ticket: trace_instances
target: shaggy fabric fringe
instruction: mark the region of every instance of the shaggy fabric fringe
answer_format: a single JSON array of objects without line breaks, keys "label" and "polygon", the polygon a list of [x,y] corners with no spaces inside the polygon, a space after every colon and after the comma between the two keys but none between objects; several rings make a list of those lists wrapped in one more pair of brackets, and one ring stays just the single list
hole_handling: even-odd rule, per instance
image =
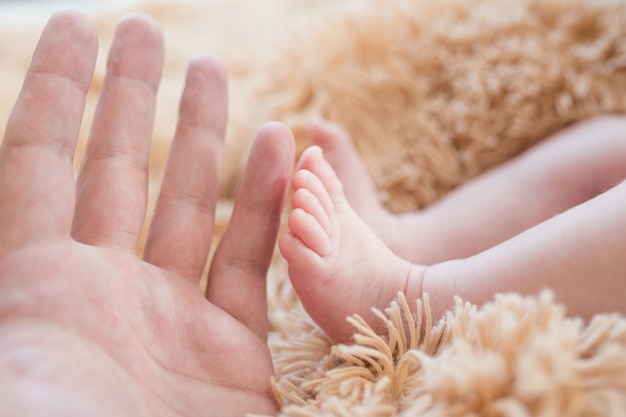
[{"label": "shaggy fabric fringe", "polygon": [[274,387],[283,407],[281,415],[297,417],[330,416],[520,416],[624,416],[626,410],[626,319],[617,315],[599,315],[587,326],[579,319],[566,318],[564,308],[556,304],[551,293],[546,292],[537,297],[523,297],[512,294],[496,296],[495,300],[479,308],[457,298],[455,308],[441,321],[433,326],[427,297],[417,302],[414,315],[402,294],[385,311],[376,314],[387,325],[388,335],[378,335],[358,315],[348,319],[355,329],[354,345],[333,345],[311,322],[298,318],[300,336],[273,344],[277,372]]}]

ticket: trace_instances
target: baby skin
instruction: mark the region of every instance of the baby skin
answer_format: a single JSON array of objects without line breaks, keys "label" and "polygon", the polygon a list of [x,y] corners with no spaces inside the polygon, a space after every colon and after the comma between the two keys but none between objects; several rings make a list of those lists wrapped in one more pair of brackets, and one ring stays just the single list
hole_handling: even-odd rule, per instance
[{"label": "baby skin", "polygon": [[378,194],[365,166],[347,133],[335,124],[320,119],[311,124],[310,133],[311,141],[322,148],[325,156],[344,185],[347,200],[356,212],[390,249],[403,258],[416,263],[428,265],[442,261],[474,255],[518,234],[523,231],[564,211],[588,200],[612,187],[626,177],[626,116],[603,116],[578,123],[553,135],[517,157],[464,184],[423,210],[397,215],[386,210],[379,200]]},{"label": "baby skin", "polygon": [[393,253],[351,208],[343,192],[342,185],[329,163],[325,160],[319,147],[311,147],[304,152],[299,163],[298,171],[293,176],[292,212],[288,219],[289,232],[281,235],[279,242],[280,251],[288,262],[291,282],[309,314],[334,340],[344,340],[351,331],[344,319],[355,312],[369,318],[371,306],[385,306],[401,290],[407,293],[417,293],[414,287],[419,286],[426,268],[412,264]]},{"label": "baby skin", "polygon": [[[626,312],[626,305],[620,295],[626,287],[626,262],[623,256],[623,237],[626,231],[626,183],[595,194],[587,185],[569,190],[554,189],[555,196],[550,200],[549,184],[535,189],[543,204],[525,203],[531,214],[520,219],[506,220],[512,214],[505,209],[491,206],[493,220],[509,226],[507,233],[476,240],[461,250],[467,252],[465,257],[454,257],[455,247],[450,254],[438,253],[439,261],[417,263],[409,256],[401,256],[390,249],[388,241],[380,240],[381,222],[397,221],[381,208],[368,211],[362,195],[344,194],[342,183],[319,147],[311,147],[303,153],[293,180],[292,212],[287,220],[290,231],[280,236],[279,247],[289,266],[290,279],[307,312],[334,341],[349,342],[352,332],[344,317],[358,313],[376,327],[377,323],[371,311],[372,307],[385,308],[400,290],[410,299],[421,298],[423,293],[429,294],[435,318],[451,307],[455,295],[478,304],[488,301],[498,292],[515,292],[534,294],[545,288],[552,288],[559,302],[566,304],[569,313],[587,318],[598,312],[609,311]],[[489,196],[489,192],[506,191],[505,180],[516,182],[527,161],[513,162],[455,192],[448,199],[479,207],[473,194]],[[613,145],[612,151],[606,154],[602,170],[592,173],[590,161],[586,167],[580,160],[569,174],[575,178],[592,177],[595,187],[604,181],[608,184],[612,178],[626,175],[608,159],[624,160],[626,152],[618,153]],[[413,234],[423,226],[426,245],[432,233],[421,221],[438,216],[448,216],[445,199],[429,213],[413,219],[405,234],[419,246],[420,239]],[[567,133],[573,142],[580,129],[599,132],[619,131],[621,120],[609,119],[590,122]],[[546,165],[560,153],[551,146],[565,148],[563,135],[547,141],[544,149],[524,157],[537,161],[546,157]],[[358,215],[349,202],[359,200],[364,208]],[[544,178],[563,178],[567,172],[558,177],[556,167]],[[466,239],[471,241],[471,229],[464,231]],[[532,197],[531,193],[524,194],[523,187],[519,198]],[[340,175],[349,180],[349,169]],[[372,228],[364,220],[369,214]]]}]

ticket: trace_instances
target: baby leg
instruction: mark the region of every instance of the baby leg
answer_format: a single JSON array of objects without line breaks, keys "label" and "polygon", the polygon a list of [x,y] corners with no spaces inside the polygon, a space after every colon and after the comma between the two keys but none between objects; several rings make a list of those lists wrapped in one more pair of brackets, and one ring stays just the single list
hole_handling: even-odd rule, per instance
[{"label": "baby leg", "polygon": [[378,201],[374,187],[347,134],[333,124],[326,122],[315,122],[311,129],[311,139],[323,148],[326,156],[348,188],[347,197],[357,212],[382,240],[398,255],[413,262],[428,264],[474,255],[605,191],[626,177],[626,117],[606,116],[579,123],[554,135],[518,157],[482,175],[453,191],[437,203],[419,212],[395,216],[386,211]]},{"label": "baby leg", "polygon": [[439,231],[432,241],[442,252],[430,260],[434,262],[471,256],[509,239],[527,229],[592,198],[608,190],[626,177],[626,117],[603,117],[579,123],[554,135],[512,160],[495,168],[460,187],[419,214]]},{"label": "baby leg", "polygon": [[566,305],[568,314],[590,319],[596,313],[611,312],[626,313],[626,303],[623,295],[626,288],[626,258],[623,253],[626,240],[626,184],[624,182],[594,198],[531,228],[516,236],[479,254],[469,258],[444,262],[429,267],[420,281],[407,286],[407,295],[409,299],[421,297],[423,291],[429,294],[434,313],[439,314],[451,307],[454,294],[479,305],[490,300],[496,293],[513,292],[529,295],[536,294],[543,289],[551,289],[555,294],[557,301]]}]

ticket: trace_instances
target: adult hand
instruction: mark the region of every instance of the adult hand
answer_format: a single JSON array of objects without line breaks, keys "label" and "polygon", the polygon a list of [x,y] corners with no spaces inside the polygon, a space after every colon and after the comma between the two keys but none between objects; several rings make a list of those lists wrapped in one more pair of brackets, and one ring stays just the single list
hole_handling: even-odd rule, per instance
[{"label": "adult hand", "polygon": [[61,12],[52,17],[43,33],[7,128],[0,152],[0,401],[0,415],[161,416],[234,415],[277,412],[269,381],[273,369],[266,341],[267,326],[265,276],[269,265],[294,156],[293,137],[281,124],[266,124],[255,141],[228,228],[213,259],[207,294],[203,294],[198,285],[210,247],[217,194],[217,176],[226,122],[227,93],[224,70],[214,58],[198,55],[190,64],[181,103],[179,123],[142,261],[135,252],[147,205],[148,157],[156,94],[163,61],[163,45],[158,26],[146,16],[129,16],[120,23],[110,52],[106,77],[82,167],[75,185],[72,159],[97,53],[97,39],[92,22],[77,12]]}]

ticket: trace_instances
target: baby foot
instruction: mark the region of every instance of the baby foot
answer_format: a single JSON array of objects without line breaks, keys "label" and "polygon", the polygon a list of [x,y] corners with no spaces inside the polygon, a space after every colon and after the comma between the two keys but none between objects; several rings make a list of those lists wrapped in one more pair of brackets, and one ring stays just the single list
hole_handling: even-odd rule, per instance
[{"label": "baby foot", "polygon": [[345,186],[345,197],[353,209],[382,241],[397,255],[412,262],[425,263],[431,263],[430,254],[433,238],[430,234],[431,228],[420,213],[397,215],[391,213],[380,202],[377,191],[361,158],[354,146],[348,133],[335,124],[323,119],[317,119],[311,123],[309,133],[310,139],[323,150],[325,158],[335,171],[338,178]]},{"label": "baby foot", "polygon": [[347,199],[352,207],[376,233],[377,229],[387,228],[392,216],[382,205],[379,200],[377,191],[361,158],[354,146],[348,133],[335,124],[323,119],[317,119],[311,123],[309,130],[310,139],[323,150],[324,157],[330,164],[345,187],[344,191]]},{"label": "baby foot", "polygon": [[412,288],[421,275],[422,267],[415,266],[395,255],[360,218],[351,208],[343,192],[341,183],[330,165],[324,158],[319,147],[311,147],[304,152],[292,182],[294,193],[292,197],[293,210],[288,219],[290,231],[282,235],[279,241],[280,251],[289,264],[289,274],[292,284],[308,313],[334,341],[348,341],[352,333],[345,320],[347,316],[358,313],[376,327],[371,307],[385,308],[398,292],[406,290],[410,280]]}]

